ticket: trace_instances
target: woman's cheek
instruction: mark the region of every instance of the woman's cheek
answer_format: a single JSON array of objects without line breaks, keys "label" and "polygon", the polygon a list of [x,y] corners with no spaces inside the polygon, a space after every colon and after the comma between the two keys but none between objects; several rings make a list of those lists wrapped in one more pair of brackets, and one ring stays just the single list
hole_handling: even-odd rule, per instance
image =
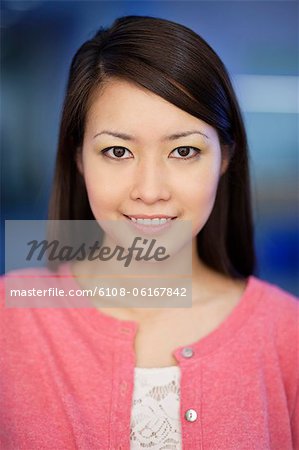
[{"label": "woman's cheek", "polygon": [[89,170],[90,168],[85,166],[84,175],[85,184],[90,205],[91,209],[97,220],[101,216],[102,216],[112,203],[112,197],[111,186],[107,177],[107,174],[101,173],[101,171],[93,169]]},{"label": "woman's cheek", "polygon": [[[192,211],[193,221],[194,219],[193,230],[193,235],[198,234],[204,226],[208,220],[210,216],[214,206],[217,192],[218,180],[217,178],[203,177],[191,186],[189,190],[189,197],[186,202],[185,207]],[[190,192],[194,192],[192,196],[190,196]]]}]

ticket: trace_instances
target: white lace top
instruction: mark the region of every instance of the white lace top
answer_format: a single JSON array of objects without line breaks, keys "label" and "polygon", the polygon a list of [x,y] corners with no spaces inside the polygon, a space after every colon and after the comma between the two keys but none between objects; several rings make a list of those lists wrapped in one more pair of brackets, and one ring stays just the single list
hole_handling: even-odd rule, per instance
[{"label": "white lace top", "polygon": [[135,374],[130,436],[131,444],[131,450],[143,449],[168,450],[181,450],[181,439],[180,408],[179,404],[180,392],[180,371],[179,366],[172,366],[160,368],[141,368],[135,367]]}]

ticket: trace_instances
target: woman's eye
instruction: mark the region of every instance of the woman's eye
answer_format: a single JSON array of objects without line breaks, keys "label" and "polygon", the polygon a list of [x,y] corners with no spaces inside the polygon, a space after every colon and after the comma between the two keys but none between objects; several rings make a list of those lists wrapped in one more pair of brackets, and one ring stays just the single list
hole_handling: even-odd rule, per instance
[{"label": "woman's eye", "polygon": [[[171,156],[171,158],[182,159],[191,159],[199,155],[201,151],[201,150],[198,149],[193,147],[188,146],[186,147],[179,147],[175,149],[170,153],[173,154],[176,152],[178,153],[174,156]],[[116,147],[110,147],[102,150],[101,153],[102,153],[106,156],[112,159],[131,159],[131,157],[124,157],[124,156],[128,151],[132,156],[132,153],[127,149],[128,148],[115,146]]]},{"label": "woman's eye", "polygon": [[106,156],[112,159],[131,159],[127,157],[123,158],[125,152],[129,152],[132,153],[126,148],[122,147],[118,147],[114,146],[116,147],[110,147],[102,150],[101,153],[102,153]]},{"label": "woman's eye", "polygon": [[182,159],[191,159],[195,157],[200,154],[201,150],[197,149],[193,147],[188,146],[186,147],[179,147],[173,150],[172,153],[177,152],[177,154],[180,156],[175,156],[175,158]]}]

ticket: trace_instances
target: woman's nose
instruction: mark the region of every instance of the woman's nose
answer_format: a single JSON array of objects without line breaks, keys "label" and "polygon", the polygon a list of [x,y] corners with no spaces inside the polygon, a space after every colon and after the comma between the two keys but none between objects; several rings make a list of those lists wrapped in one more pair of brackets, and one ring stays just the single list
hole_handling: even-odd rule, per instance
[{"label": "woman's nose", "polygon": [[166,172],[166,168],[161,161],[157,161],[149,158],[139,163],[135,170],[132,182],[131,197],[134,200],[140,199],[149,204],[154,203],[160,200],[168,200],[171,195],[168,179]]}]

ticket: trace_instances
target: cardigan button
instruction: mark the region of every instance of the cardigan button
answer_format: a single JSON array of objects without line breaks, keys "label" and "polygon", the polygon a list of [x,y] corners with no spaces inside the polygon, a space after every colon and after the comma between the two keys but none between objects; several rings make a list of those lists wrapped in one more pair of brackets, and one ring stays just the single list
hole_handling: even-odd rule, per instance
[{"label": "cardigan button", "polygon": [[184,358],[191,358],[194,354],[194,353],[193,349],[189,347],[185,347],[185,349],[184,347],[181,353]]},{"label": "cardigan button", "polygon": [[189,422],[193,422],[197,420],[197,413],[194,409],[190,409],[185,412],[185,419]]}]

